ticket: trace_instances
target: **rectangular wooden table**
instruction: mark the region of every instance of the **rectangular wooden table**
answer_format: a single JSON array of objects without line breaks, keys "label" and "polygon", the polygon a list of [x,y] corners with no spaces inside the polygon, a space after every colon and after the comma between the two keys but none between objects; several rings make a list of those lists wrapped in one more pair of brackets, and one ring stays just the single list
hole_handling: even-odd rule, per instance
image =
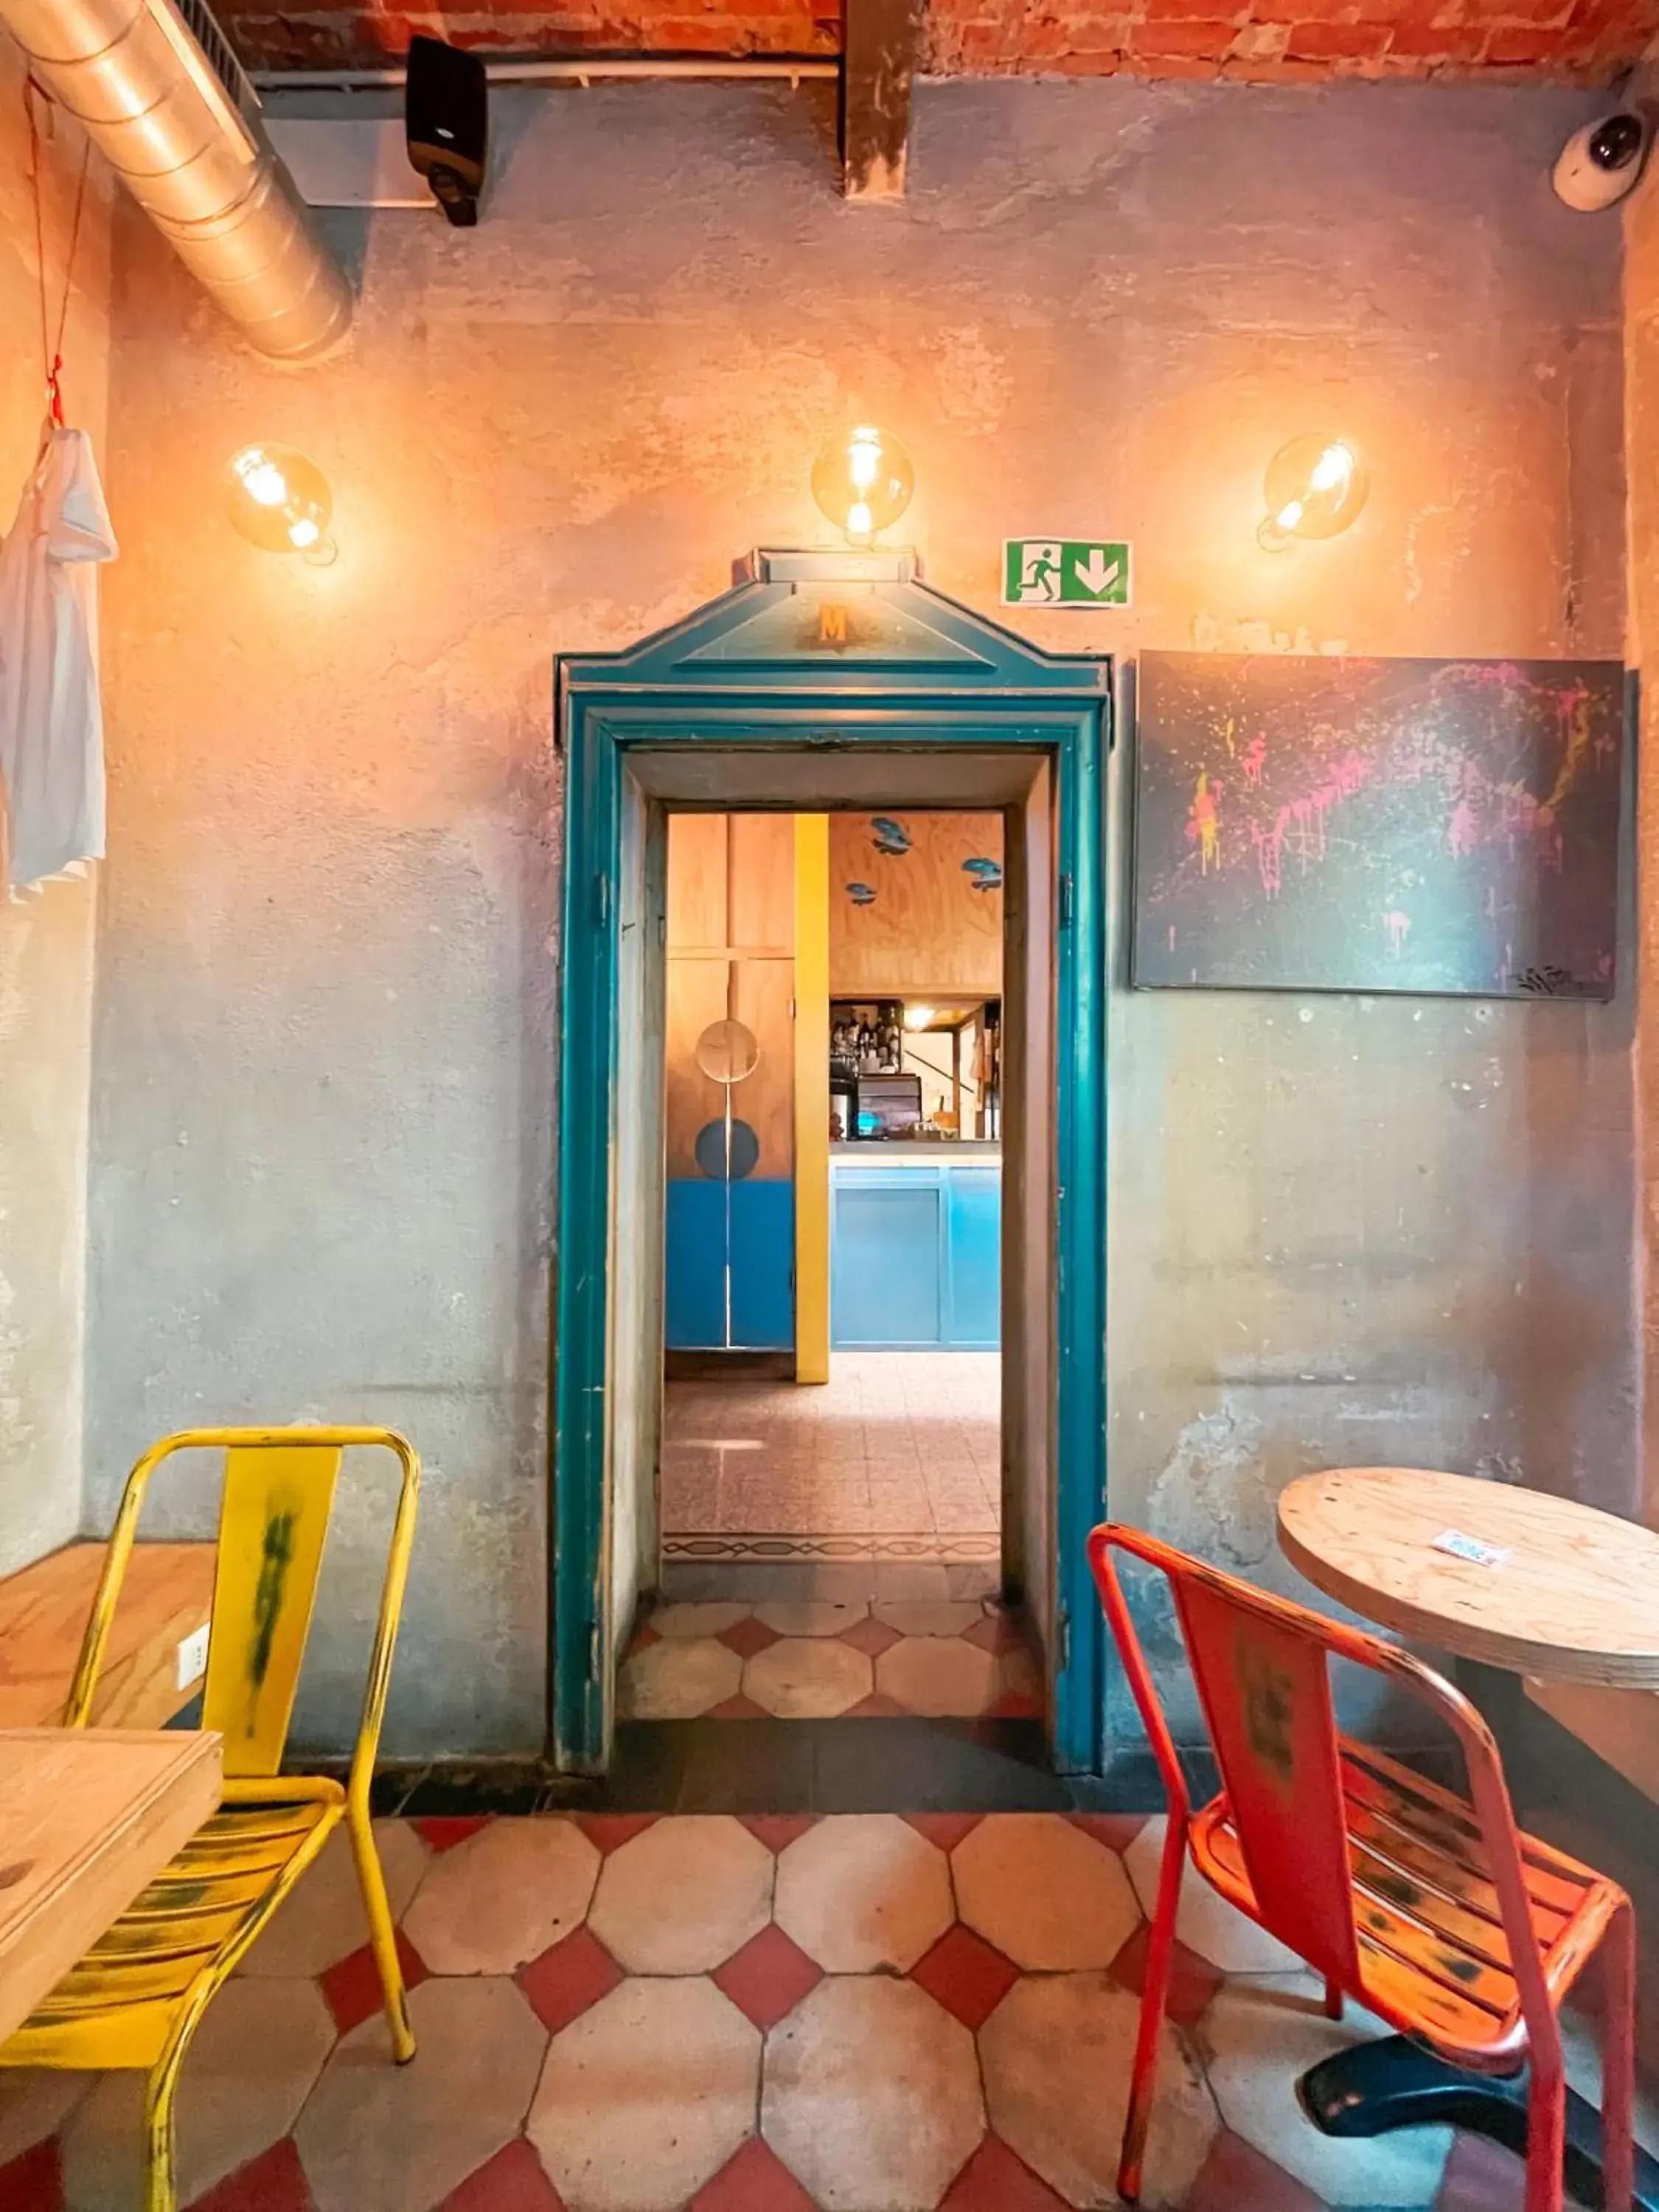
[{"label": "rectangular wooden table", "polygon": [[0,2041],[3,2041],[218,1807],[222,1784],[221,1738],[215,1733],[0,1729]]}]

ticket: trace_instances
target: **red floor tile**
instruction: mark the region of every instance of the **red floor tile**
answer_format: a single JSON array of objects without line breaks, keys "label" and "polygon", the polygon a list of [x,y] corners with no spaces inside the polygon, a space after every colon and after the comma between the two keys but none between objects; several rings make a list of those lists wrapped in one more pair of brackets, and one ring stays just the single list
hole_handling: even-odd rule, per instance
[{"label": "red floor tile", "polygon": [[1002,1613],[985,1617],[963,1632],[963,1639],[996,1655],[1000,1655],[1020,1648],[1025,1640],[1017,1625]]},{"label": "red floor tile", "polygon": [[838,1639],[872,1657],[878,1656],[902,1638],[900,1632],[872,1618],[865,1618],[841,1632]]},{"label": "red floor tile", "polygon": [[1066,1816],[1071,1823],[1092,1836],[1108,1848],[1121,1853],[1127,1850],[1146,1825],[1147,1816],[1140,1814],[1073,1813]]},{"label": "red floor tile", "polygon": [[765,1709],[740,1692],[708,1709],[706,1717],[716,1719],[746,1719],[768,1717]]},{"label": "red floor tile", "polygon": [[791,1815],[742,1815],[741,1823],[776,1855],[814,1825],[813,1816],[808,1814]]},{"label": "red floor tile", "polygon": [[[370,1947],[367,1943],[319,1976],[319,1985],[341,2037],[380,2008],[382,2001],[379,1977]],[[406,1989],[412,1990],[429,1977],[428,1968],[400,1927],[394,1934]]]},{"label": "red floor tile", "polygon": [[195,2200],[189,2212],[313,2212],[313,2202],[293,2138],[284,2137]]},{"label": "red floor tile", "polygon": [[940,1849],[949,1851],[956,1848],[980,1823],[984,1817],[983,1814],[933,1814],[916,1813],[902,1815],[909,1825]]},{"label": "red floor tile", "polygon": [[59,2152],[56,2139],[48,2137],[0,2168],[0,2212],[61,2212],[64,2204]]},{"label": "red floor tile", "polygon": [[530,2143],[521,2137],[511,2142],[443,2200],[438,2212],[564,2212],[563,2204]]},{"label": "red floor tile", "polygon": [[718,1632],[717,1640],[745,1659],[755,1656],[780,1639],[776,1632],[751,1615],[733,1624],[731,1627]]},{"label": "red floor tile", "polygon": [[440,1853],[453,1849],[487,1825],[489,1816],[430,1816],[414,1818],[410,1824],[431,1850]]},{"label": "red floor tile", "polygon": [[[1185,2212],[1327,2212],[1322,2202],[1300,2183],[1236,2136],[1224,2131],[1217,2139],[1188,2199]],[[1517,2212],[1513,2199],[1506,2205],[1505,2212]]]},{"label": "red floor tile", "polygon": [[1018,1978],[1019,1970],[1002,1954],[959,1922],[951,1928],[912,1970],[910,1978],[969,2029],[977,2031]]},{"label": "red floor tile", "polygon": [[848,1709],[843,1717],[906,1717],[909,1709],[884,1693],[873,1692]]},{"label": "red floor tile", "polygon": [[[1221,1972],[1176,1941],[1172,1948],[1167,2006],[1168,2016],[1182,2026],[1194,2026],[1224,1980]],[[1144,1989],[1146,1960],[1150,1937],[1150,1929],[1144,1923],[1121,1949],[1110,1970],[1115,1980],[1139,1995]]]},{"label": "red floor tile", "polygon": [[1480,2136],[1461,2134],[1455,2138],[1443,2174],[1434,2212],[1515,2212],[1522,2202],[1525,2183],[1524,2163],[1513,2153]]},{"label": "red floor tile", "polygon": [[662,1640],[660,1633],[647,1623],[637,1629],[626,1648],[624,1657],[631,1656],[651,1647]]},{"label": "red floor tile", "polygon": [[648,1813],[645,1814],[581,1814],[575,1816],[575,1825],[602,1853],[607,1855],[653,1826],[661,1815]]},{"label": "red floor tile", "polygon": [[988,2135],[940,2203],[939,2212],[1066,2212],[1065,2202],[1024,2164],[1000,2138]]},{"label": "red floor tile", "polygon": [[815,2203],[801,2185],[763,2141],[755,2137],[693,2198],[687,2212],[816,2212]]},{"label": "red floor tile", "polygon": [[623,1978],[620,1967],[585,1925],[551,1947],[518,1972],[517,1983],[541,2021],[553,2033],[558,2033],[611,1991]]},{"label": "red floor tile", "polygon": [[781,2020],[823,1978],[823,1970],[775,1923],[769,1925],[712,1973],[712,1980],[763,2032]]}]

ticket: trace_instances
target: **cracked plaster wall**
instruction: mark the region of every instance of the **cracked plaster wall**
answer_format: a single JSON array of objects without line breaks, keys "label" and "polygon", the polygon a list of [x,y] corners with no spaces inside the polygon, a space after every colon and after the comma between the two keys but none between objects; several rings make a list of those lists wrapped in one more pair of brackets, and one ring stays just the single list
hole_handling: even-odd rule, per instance
[{"label": "cracked plaster wall", "polygon": [[[552,653],[622,646],[720,592],[745,547],[822,539],[805,487],[811,454],[837,418],[866,412],[905,436],[919,472],[911,532],[936,585],[994,611],[1003,532],[1097,531],[1137,542],[1133,613],[1012,617],[1042,644],[1079,651],[1286,642],[1387,653],[1619,655],[1623,640],[1620,233],[1554,202],[1547,169],[1584,101],[1559,91],[1352,87],[1279,91],[1118,82],[922,86],[905,203],[849,210],[834,191],[831,112],[819,88],[625,88],[500,100],[499,181],[477,233],[409,213],[328,218],[364,289],[349,349],[303,375],[249,358],[129,209],[118,235],[114,489],[132,541],[109,594],[115,769],[96,1034],[90,1419],[99,1513],[133,1438],[202,1417],[343,1413],[407,1427],[430,1469],[388,1742],[398,1751],[533,1748],[544,1720],[544,1504],[560,784],[548,743]],[[1634,1501],[1637,1417],[1629,989],[1613,1007],[1117,991],[1112,1015],[1111,1445],[1114,1509],[1275,1578],[1271,1501],[1284,1480],[1322,1462],[1400,1461],[1500,1472],[1617,1507]],[[301,445],[334,480],[340,560],[325,570],[259,556],[226,530],[218,470],[251,434]],[[1287,435],[1334,423],[1373,459],[1371,503],[1346,538],[1270,557],[1255,546],[1262,465]],[[329,1627],[301,1727],[346,1741],[356,1648]],[[366,1518],[328,1571],[361,1625],[371,1612]],[[1122,854],[1122,752],[1109,805]]]}]

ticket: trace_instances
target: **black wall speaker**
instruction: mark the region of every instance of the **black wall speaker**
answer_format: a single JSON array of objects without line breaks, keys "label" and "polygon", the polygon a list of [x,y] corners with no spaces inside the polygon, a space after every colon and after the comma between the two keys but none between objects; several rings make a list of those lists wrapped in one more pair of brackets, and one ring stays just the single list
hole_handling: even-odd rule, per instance
[{"label": "black wall speaker", "polygon": [[405,98],[406,140],[411,165],[428,183],[451,224],[464,228],[476,225],[488,164],[488,84],[484,62],[477,56],[418,33],[412,38],[408,53]]}]

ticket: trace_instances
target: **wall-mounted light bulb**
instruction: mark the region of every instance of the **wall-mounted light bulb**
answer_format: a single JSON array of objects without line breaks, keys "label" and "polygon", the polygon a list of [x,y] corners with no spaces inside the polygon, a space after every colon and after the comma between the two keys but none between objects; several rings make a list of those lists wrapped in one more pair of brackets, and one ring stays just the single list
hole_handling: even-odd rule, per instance
[{"label": "wall-mounted light bulb", "polygon": [[811,486],[814,499],[823,513],[854,546],[868,546],[879,532],[891,526],[908,506],[914,489],[914,469],[907,452],[896,440],[872,425],[859,425],[824,447],[812,466]]},{"label": "wall-mounted light bulb", "polygon": [[1281,550],[1291,537],[1322,538],[1335,535],[1352,523],[1366,501],[1370,479],[1357,448],[1346,439],[1311,434],[1292,441],[1274,455],[1263,479],[1267,512],[1258,529],[1259,541],[1266,550]]},{"label": "wall-mounted light bulb", "polygon": [[905,1029],[912,1032],[922,1031],[930,1028],[935,1018],[936,1011],[933,1006],[912,1003],[905,1007],[903,1023]]},{"label": "wall-mounted light bulb", "polygon": [[314,463],[295,449],[259,442],[245,447],[232,458],[228,466],[230,519],[239,532],[263,550],[299,553],[313,564],[325,565],[337,557],[337,549],[326,533],[331,514],[331,494],[327,480]]}]

